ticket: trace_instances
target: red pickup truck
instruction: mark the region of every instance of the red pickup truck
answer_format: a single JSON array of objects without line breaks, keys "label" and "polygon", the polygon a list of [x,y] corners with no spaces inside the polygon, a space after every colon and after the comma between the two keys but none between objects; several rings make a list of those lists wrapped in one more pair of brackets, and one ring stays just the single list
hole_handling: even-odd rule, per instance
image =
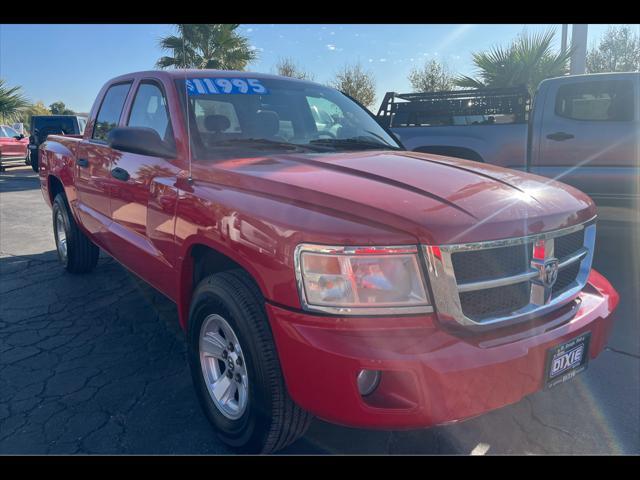
[{"label": "red pickup truck", "polygon": [[521,400],[524,396],[571,379],[605,348],[619,297],[608,281],[591,268],[595,237],[596,208],[590,198],[572,187],[541,177],[465,160],[409,151],[364,108],[336,90],[310,82],[247,72],[189,70],[133,73],[110,80],[99,93],[82,136],[49,136],[40,151],[39,175],[45,200],[52,206],[54,234],[59,258],[69,272],[82,274],[95,268],[100,248],[177,303],[180,323],[185,330],[194,385],[205,413],[225,443],[244,452],[268,452],[282,448],[303,434],[313,416],[347,426],[396,429],[425,427],[465,419]]}]

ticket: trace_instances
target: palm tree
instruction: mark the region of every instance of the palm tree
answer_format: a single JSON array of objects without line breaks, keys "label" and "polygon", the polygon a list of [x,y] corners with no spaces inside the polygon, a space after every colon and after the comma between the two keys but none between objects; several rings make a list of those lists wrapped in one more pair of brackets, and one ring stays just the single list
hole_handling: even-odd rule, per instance
[{"label": "palm tree", "polygon": [[257,58],[255,50],[251,49],[247,38],[240,35],[235,31],[240,24],[177,24],[178,35],[168,35],[160,40],[160,47],[164,50],[171,52],[172,56],[163,56],[157,61],[156,66],[163,69],[171,67],[180,68],[243,70],[249,63]]},{"label": "palm tree", "polygon": [[531,35],[524,32],[507,47],[492,47],[489,52],[479,52],[473,53],[473,61],[478,70],[478,77],[460,76],[455,81],[456,85],[463,88],[508,87],[525,85],[532,94],[543,79],[559,76],[568,73],[568,63],[573,49],[558,53],[552,51],[552,44],[555,34],[555,30],[549,30],[545,32]]},{"label": "palm tree", "polygon": [[5,80],[0,79],[0,117],[2,122],[11,121],[17,119],[24,109],[28,107],[29,103],[20,91],[21,87],[20,86],[10,87],[5,86]]}]

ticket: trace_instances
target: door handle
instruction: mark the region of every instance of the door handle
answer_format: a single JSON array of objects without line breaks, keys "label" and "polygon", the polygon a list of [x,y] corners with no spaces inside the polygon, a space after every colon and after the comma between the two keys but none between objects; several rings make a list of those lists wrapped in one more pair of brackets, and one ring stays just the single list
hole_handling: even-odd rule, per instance
[{"label": "door handle", "polygon": [[127,182],[130,177],[129,173],[125,170],[119,167],[116,167],[111,170],[111,175],[115,178],[119,180]]},{"label": "door handle", "polygon": [[556,132],[549,134],[545,137],[551,140],[558,141],[562,141],[574,138],[574,135],[563,132]]},{"label": "door handle", "polygon": [[81,167],[85,167],[85,168],[89,166],[89,163],[87,159],[83,158],[79,158],[77,161],[77,165]]}]

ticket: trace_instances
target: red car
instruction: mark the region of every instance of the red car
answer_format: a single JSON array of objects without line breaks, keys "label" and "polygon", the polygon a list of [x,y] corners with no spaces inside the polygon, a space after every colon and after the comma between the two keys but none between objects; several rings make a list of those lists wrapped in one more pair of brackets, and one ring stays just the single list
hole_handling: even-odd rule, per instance
[{"label": "red car", "polygon": [[242,451],[267,452],[280,449],[303,435],[313,416],[344,425],[393,429],[426,427],[465,419],[515,402],[536,391],[570,380],[606,347],[619,297],[608,281],[591,268],[596,230],[596,207],[589,197],[573,188],[549,179],[476,162],[408,151],[359,104],[334,89],[306,81],[244,72],[191,70],[133,73],[110,80],[99,93],[82,136],[49,136],[41,148],[40,179],[44,199],[52,206],[54,234],[59,257],[68,272],[79,273],[94,269],[100,248],[177,303],[179,320],[186,333],[193,381],[203,409],[224,442]]},{"label": "red car", "polygon": [[20,160],[22,166],[26,160],[29,140],[24,135],[20,134],[10,126],[0,125],[0,169],[4,170],[5,167],[4,162],[7,160]]}]

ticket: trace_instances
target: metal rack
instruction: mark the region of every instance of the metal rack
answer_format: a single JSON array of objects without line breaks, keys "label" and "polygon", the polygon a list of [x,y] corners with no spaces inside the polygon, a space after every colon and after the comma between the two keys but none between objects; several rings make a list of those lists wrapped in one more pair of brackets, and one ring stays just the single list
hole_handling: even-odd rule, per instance
[{"label": "metal rack", "polygon": [[400,94],[393,92],[387,92],[377,114],[378,121],[388,127],[419,126],[437,126],[456,125],[454,117],[486,117],[485,121],[480,123],[492,123],[491,117],[509,115],[513,116],[513,123],[521,123],[527,121],[531,100],[528,90],[525,86],[495,89],[457,90],[451,91],[427,93],[410,93]]}]

